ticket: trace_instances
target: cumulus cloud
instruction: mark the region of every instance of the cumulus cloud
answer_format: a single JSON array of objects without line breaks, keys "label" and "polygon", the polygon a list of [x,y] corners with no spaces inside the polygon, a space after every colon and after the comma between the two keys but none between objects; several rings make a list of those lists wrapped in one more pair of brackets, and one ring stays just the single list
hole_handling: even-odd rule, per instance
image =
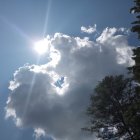
[{"label": "cumulus cloud", "polygon": [[97,27],[95,23],[94,26],[89,26],[88,28],[83,26],[81,27],[81,31],[85,33],[91,34],[97,31]]},{"label": "cumulus cloud", "polygon": [[42,137],[46,137],[44,136],[46,135],[44,130],[40,128],[36,128],[35,130],[34,128],[34,132],[33,136],[34,136],[36,140],[38,140]]},{"label": "cumulus cloud", "polygon": [[130,58],[132,54],[131,47],[133,47],[128,45],[127,38],[120,29],[114,28],[105,28],[101,34],[95,41],[89,40],[89,38],[72,37],[61,33],[57,33],[52,36],[47,37],[50,45],[50,49],[48,51],[47,56],[49,60],[47,58],[46,64],[38,65],[31,65],[27,64],[21,67],[14,73],[14,77],[9,86],[11,93],[8,98],[7,104],[5,108],[6,112],[6,118],[12,118],[17,126],[18,127],[26,127],[31,126],[34,130],[34,135],[36,139],[42,136],[51,136],[52,139],[57,140],[92,140],[95,138],[94,135],[89,135],[81,131],[81,128],[87,125],[88,119],[85,113],[87,106],[89,102],[89,97],[97,83],[99,81],[106,75],[125,73],[126,67],[132,64],[132,60]]}]

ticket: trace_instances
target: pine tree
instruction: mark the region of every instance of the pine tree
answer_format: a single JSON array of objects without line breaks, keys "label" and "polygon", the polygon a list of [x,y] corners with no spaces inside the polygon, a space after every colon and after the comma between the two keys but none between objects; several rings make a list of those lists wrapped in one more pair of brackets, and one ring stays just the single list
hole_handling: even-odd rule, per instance
[{"label": "pine tree", "polygon": [[131,23],[134,25],[131,29],[132,32],[136,32],[138,35],[139,40],[140,38],[140,14],[139,16],[140,10],[140,0],[134,0],[135,4],[135,6],[130,9],[130,12],[134,14],[136,14],[136,18],[137,20]]},{"label": "pine tree", "polygon": [[[133,73],[133,77],[136,82],[140,83],[140,47],[136,47],[138,48],[133,49],[133,52],[134,54],[132,58],[135,62],[135,65],[129,68],[130,72]],[[138,35],[139,40],[140,38],[140,0],[134,0],[135,4],[135,6],[130,9],[130,12],[134,14],[136,14],[136,18],[137,20],[131,23],[133,24],[133,25],[131,29],[132,32],[136,32]]]}]

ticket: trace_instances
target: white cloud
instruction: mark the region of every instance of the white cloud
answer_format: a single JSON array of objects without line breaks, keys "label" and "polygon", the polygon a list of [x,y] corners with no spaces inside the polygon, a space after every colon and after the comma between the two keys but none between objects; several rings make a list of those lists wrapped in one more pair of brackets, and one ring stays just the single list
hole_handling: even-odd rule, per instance
[{"label": "white cloud", "polygon": [[[86,114],[85,116],[85,111],[89,101],[89,97],[91,93],[97,82],[107,75],[124,73],[126,71],[126,67],[133,63],[130,58],[132,54],[131,48],[128,44],[127,39],[125,35],[119,31],[121,29],[111,28],[106,28],[99,37],[95,41],[89,40],[89,38],[72,37],[61,33],[57,33],[52,37],[48,37],[50,45],[50,51],[47,56],[52,59],[48,62],[48,58],[46,64],[38,65],[31,65],[27,64],[20,68],[14,73],[14,77],[10,84],[9,88],[11,91],[6,107],[6,118],[12,117],[14,121],[19,123],[18,127],[22,127],[31,126],[35,128],[34,135],[36,138],[47,135],[51,136],[57,140],[82,140],[86,139],[89,140],[93,140],[93,136],[81,132],[81,128],[85,126],[88,120]],[[57,53],[57,57],[51,55],[51,53]],[[52,64],[53,61],[57,62]]]},{"label": "white cloud", "polygon": [[34,131],[33,137],[34,136],[36,140],[38,140],[42,137],[46,137],[44,136],[46,135],[44,130],[41,128],[35,128]]},{"label": "white cloud", "polygon": [[[117,36],[114,36],[117,31],[117,28],[113,27],[115,28],[108,28],[108,27],[104,29],[102,33],[96,40],[97,42],[102,43],[102,44],[107,42],[111,40],[109,39],[114,39],[112,38]],[[113,42],[113,41],[112,40],[112,42]]]},{"label": "white cloud", "polygon": [[107,43],[109,43],[108,45],[110,45],[110,43],[112,44],[114,43],[114,45],[118,45],[116,44],[115,43],[118,43],[118,41],[122,41],[119,43],[127,44],[127,40],[126,38],[128,34],[129,36],[129,30],[125,28],[118,28],[118,29],[114,27],[112,28],[106,27],[108,28],[105,28],[101,34],[96,40],[97,42],[102,44],[107,45]]},{"label": "white cloud", "polygon": [[117,60],[118,64],[123,64],[127,63],[131,65],[134,65],[134,60],[133,62],[130,56],[132,56],[132,52],[131,48],[127,48],[123,47],[125,48],[116,48],[116,50],[118,53]]},{"label": "white cloud", "polygon": [[81,31],[86,33],[91,34],[95,32],[96,32],[97,28],[96,24],[93,25],[95,26],[89,26],[88,28],[83,26],[81,27]]}]

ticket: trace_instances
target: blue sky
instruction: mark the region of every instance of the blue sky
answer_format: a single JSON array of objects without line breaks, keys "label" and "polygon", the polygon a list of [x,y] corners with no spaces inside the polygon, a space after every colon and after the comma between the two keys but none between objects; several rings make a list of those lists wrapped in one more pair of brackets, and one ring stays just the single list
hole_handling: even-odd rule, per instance
[{"label": "blue sky", "polygon": [[[88,36],[90,41],[94,40],[102,34],[104,29],[108,27],[110,28],[114,27],[119,30],[122,27],[127,29],[131,29],[131,22],[135,20],[135,16],[129,13],[130,8],[133,6],[133,2],[130,0],[105,0],[107,1],[99,0],[11,0],[0,0],[0,58],[1,69],[0,74],[0,108],[1,112],[0,117],[0,139],[7,140],[22,140],[24,139],[29,140],[34,140],[33,133],[35,133],[32,128],[38,124],[33,125],[31,123],[29,126],[25,124],[22,128],[16,127],[14,121],[11,119],[5,120],[5,114],[4,107],[6,106],[6,102],[8,98],[13,91],[8,89],[9,83],[13,78],[13,73],[20,67],[24,67],[24,64],[29,63],[29,65],[36,64],[39,58],[40,57],[40,61],[38,64],[40,67],[42,64],[49,63],[45,56],[39,56],[34,50],[33,47],[34,42],[42,39],[48,35],[54,39],[62,38],[62,42],[68,37],[60,35],[60,34],[53,38],[54,34],[59,32],[69,36],[72,43],[74,37],[84,38]],[[99,35],[91,34],[81,33],[81,27],[83,26],[88,28],[90,26],[94,26],[96,24]],[[130,34],[127,38],[128,43],[125,43],[129,46],[136,46],[138,43],[135,34],[130,33]],[[61,132],[54,132],[53,128],[49,128],[50,136],[54,137],[59,138],[67,137],[59,134]],[[57,73],[61,73],[62,76],[65,75],[63,79],[73,79],[67,75],[67,70],[60,72],[64,65],[59,68],[55,69]],[[74,64],[70,64],[75,66],[71,71],[79,70],[75,65],[81,57],[82,52],[77,55],[74,55],[76,59]],[[75,103],[73,109],[71,106],[72,111],[80,105],[76,102],[77,97],[76,97],[72,93],[72,97],[70,99]],[[115,73],[117,68],[119,74],[121,70],[120,66],[113,66],[110,73]],[[100,70],[100,76],[97,78],[95,78],[98,82],[98,78],[104,76],[108,73],[101,72],[105,70]],[[75,92],[83,89],[73,88],[68,92]],[[78,140],[79,137],[70,132],[73,137]],[[97,42],[101,44],[101,38],[98,38]],[[82,68],[83,63],[79,63],[79,67]],[[84,98],[83,93],[78,97]],[[109,32],[116,32],[113,30],[109,30]],[[57,42],[53,42],[57,47]],[[58,49],[60,53],[64,53],[62,51]],[[59,74],[58,79],[62,78]],[[61,43],[62,46],[67,44]],[[39,125],[43,128],[47,127]],[[82,60],[86,63],[85,59]],[[69,96],[65,98],[66,100]],[[107,60],[109,59],[105,57]],[[67,66],[67,62],[65,65]],[[127,66],[126,64],[123,66]],[[91,68],[87,69],[87,71]],[[18,72],[20,73],[20,69]],[[76,75],[74,78],[76,79]],[[74,102],[74,98],[76,98]]]},{"label": "blue sky", "polygon": [[[2,50],[0,55],[3,59],[0,60],[3,68],[1,75],[2,79],[5,79],[4,74],[5,73],[13,72],[17,67],[22,65],[28,61],[30,63],[34,63],[36,58],[30,49],[31,44],[30,40],[36,40],[41,38],[46,34],[53,34],[56,32],[60,32],[72,35],[79,35],[81,26],[87,26],[91,25],[96,24],[100,30],[106,27],[123,27],[130,28],[132,23],[130,22],[134,20],[134,16],[129,13],[129,9],[131,8],[133,4],[131,0],[126,0],[122,1],[120,0],[116,1],[108,0],[105,3],[101,0],[80,0],[76,1],[64,0],[56,1],[58,0],[40,0],[42,1],[34,0],[25,1],[19,0],[14,0],[12,1],[6,0],[4,1],[0,1],[0,14],[1,20],[0,24],[1,30],[0,34],[1,38],[0,43]],[[44,31],[45,27],[47,29]]]}]

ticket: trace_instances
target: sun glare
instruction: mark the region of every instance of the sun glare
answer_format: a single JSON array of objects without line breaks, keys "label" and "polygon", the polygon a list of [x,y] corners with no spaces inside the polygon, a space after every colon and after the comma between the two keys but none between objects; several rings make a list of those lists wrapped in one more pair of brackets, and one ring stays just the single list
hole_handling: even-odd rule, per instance
[{"label": "sun glare", "polygon": [[41,55],[45,54],[48,50],[48,40],[44,39],[36,42],[35,41],[34,47],[35,51],[40,55]]}]

